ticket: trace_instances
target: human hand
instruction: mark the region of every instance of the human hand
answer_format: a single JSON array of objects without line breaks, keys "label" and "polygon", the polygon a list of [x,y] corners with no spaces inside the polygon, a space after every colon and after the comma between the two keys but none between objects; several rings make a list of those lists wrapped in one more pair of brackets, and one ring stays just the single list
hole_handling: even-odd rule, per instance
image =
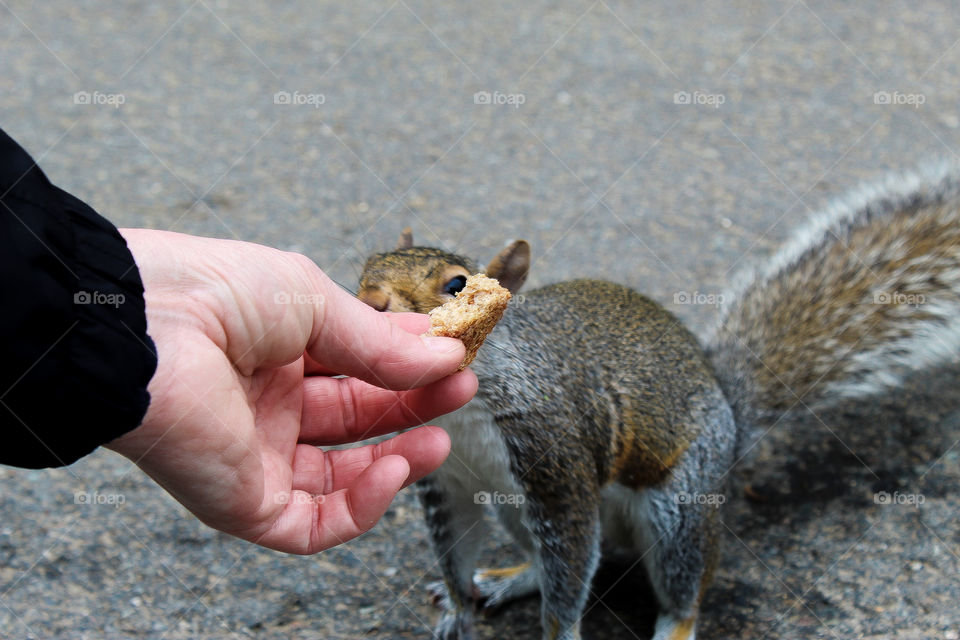
[{"label": "human hand", "polygon": [[308,258],[258,245],[158,231],[121,229],[140,270],[145,290],[148,331],[156,346],[159,366],[150,384],[151,403],[141,426],[106,445],[132,460],[207,525],[263,546],[292,553],[309,554],[334,546],[372,528],[401,488],[436,469],[448,455],[450,443],[445,431],[436,427],[421,427],[375,445],[325,452],[315,446],[353,442],[424,422],[465,404],[476,391],[477,379],[469,370],[453,375],[465,353],[461,342],[450,338],[421,338],[430,321],[421,314],[379,314],[333,284]]}]

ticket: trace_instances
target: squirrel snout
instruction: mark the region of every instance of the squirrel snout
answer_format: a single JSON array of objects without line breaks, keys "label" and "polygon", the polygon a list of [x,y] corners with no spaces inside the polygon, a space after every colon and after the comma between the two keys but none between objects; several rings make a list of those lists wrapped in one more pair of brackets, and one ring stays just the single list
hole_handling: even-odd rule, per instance
[{"label": "squirrel snout", "polygon": [[389,310],[390,304],[390,296],[379,290],[365,290],[358,293],[357,297],[362,302],[373,308],[377,311],[381,312]]}]

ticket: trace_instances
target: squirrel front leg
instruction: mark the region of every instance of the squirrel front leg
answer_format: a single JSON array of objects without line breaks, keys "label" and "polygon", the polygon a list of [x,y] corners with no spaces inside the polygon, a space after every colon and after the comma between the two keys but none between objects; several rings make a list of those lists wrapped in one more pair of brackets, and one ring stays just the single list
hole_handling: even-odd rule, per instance
[{"label": "squirrel front leg", "polygon": [[[542,540],[539,555],[542,568],[541,583],[542,603],[541,608],[542,636],[544,640],[579,640],[581,621],[590,591],[590,586],[599,561],[601,536],[597,508],[586,509],[593,513],[576,515],[567,513],[558,518],[546,518],[539,525],[537,535]],[[582,515],[587,515],[582,524],[585,529],[578,531],[571,524],[572,519],[580,520]]]},{"label": "squirrel front leg", "polygon": [[590,585],[599,562],[602,536],[599,512],[599,493],[596,480],[585,463],[586,458],[572,455],[577,447],[553,447],[550,454],[518,473],[525,487],[528,526],[536,542],[536,565],[540,569],[541,615],[544,640],[576,640],[580,638],[580,624],[590,591]]},{"label": "squirrel front leg", "polygon": [[437,472],[419,481],[417,487],[434,552],[442,572],[445,588],[436,589],[435,597],[444,610],[435,630],[435,636],[443,640],[473,640],[473,617],[476,601],[472,579],[477,557],[482,544],[483,525],[483,504],[477,504],[469,489],[454,481],[442,468]]}]

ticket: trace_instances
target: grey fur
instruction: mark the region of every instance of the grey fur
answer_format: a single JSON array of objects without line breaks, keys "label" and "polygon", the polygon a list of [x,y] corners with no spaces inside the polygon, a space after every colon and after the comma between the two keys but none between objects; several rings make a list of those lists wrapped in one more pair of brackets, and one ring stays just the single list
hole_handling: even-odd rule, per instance
[{"label": "grey fur", "polygon": [[734,296],[707,348],[745,436],[750,437],[757,428],[767,428],[786,414],[833,405],[850,398],[875,395],[898,386],[910,372],[940,364],[960,353],[960,165],[942,162],[912,174],[894,176],[860,189],[817,216],[761,268],[746,275]]},{"label": "grey fur", "polygon": [[[551,640],[579,638],[579,623],[603,544],[629,549],[641,556],[660,608],[654,640],[693,639],[697,607],[718,555],[719,509],[726,500],[723,486],[745,432],[799,406],[816,407],[894,387],[909,372],[960,353],[960,169],[946,165],[865,190],[827,210],[761,269],[748,276],[706,349],[660,306],[618,285],[594,281],[565,282],[526,293],[522,302],[513,302],[472,365],[481,382],[477,398],[444,422],[454,446],[448,463],[420,484],[421,500],[447,588],[439,593],[444,610],[436,634],[446,640],[470,638],[477,597],[490,597],[494,607],[538,589],[542,597],[543,638]],[[432,280],[447,260],[466,267],[471,261],[427,248],[409,247],[368,260],[361,288],[373,303],[423,311],[442,301],[442,284]],[[513,496],[514,504],[496,504],[495,514],[530,557],[530,568],[513,573],[473,573],[484,527],[478,494]],[[526,244],[514,243],[492,263],[519,286],[525,276]],[[878,295],[924,296],[921,305],[878,300]]]}]

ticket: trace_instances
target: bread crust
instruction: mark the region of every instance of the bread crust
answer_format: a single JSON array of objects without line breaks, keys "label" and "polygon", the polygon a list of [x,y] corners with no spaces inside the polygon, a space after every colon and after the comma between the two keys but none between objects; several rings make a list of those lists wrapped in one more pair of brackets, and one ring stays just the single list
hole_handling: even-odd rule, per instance
[{"label": "bread crust", "polygon": [[451,300],[429,312],[432,323],[427,335],[452,337],[460,339],[466,348],[466,356],[457,370],[462,370],[472,362],[484,340],[501,318],[511,297],[511,293],[496,280],[481,273],[472,275],[467,278],[464,288]]}]

